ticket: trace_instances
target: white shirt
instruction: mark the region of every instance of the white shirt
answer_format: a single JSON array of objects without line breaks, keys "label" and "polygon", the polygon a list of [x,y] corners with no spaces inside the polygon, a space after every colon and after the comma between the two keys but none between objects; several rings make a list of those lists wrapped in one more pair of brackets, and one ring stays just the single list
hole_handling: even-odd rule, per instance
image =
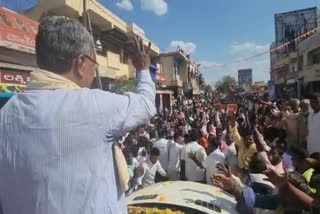
[{"label": "white shirt", "polygon": [[155,147],[159,149],[160,151],[160,160],[159,160],[164,170],[167,170],[169,162],[169,148],[172,144],[172,142],[173,141],[162,138],[161,138],[153,144],[153,147]]},{"label": "white shirt", "polygon": [[181,160],[185,160],[185,174],[188,181],[203,181],[205,177],[205,171],[196,165],[193,160],[191,160],[187,155],[191,152],[196,154],[196,157],[198,161],[203,162],[206,158],[207,157],[205,149],[200,145],[196,142],[191,142],[187,144],[186,144],[182,150],[181,155]]},{"label": "white shirt", "polygon": [[231,168],[233,172],[235,169],[236,171],[238,160],[237,153],[234,141],[233,143],[230,144],[227,149],[224,155],[225,155],[226,160]]},{"label": "white shirt", "polygon": [[167,172],[168,170],[168,175],[170,180],[179,180],[180,164],[181,154],[183,147],[184,146],[174,142],[171,146],[170,150],[169,151],[169,162]]},{"label": "white shirt", "polygon": [[137,93],[127,93],[123,95],[119,95],[100,90],[92,90],[85,88],[78,89],[34,90],[27,90],[12,97],[0,111],[0,195],[3,212],[7,214],[98,214],[105,213],[112,214],[127,213],[127,208],[124,199],[124,194],[118,184],[118,177],[113,156],[112,146],[114,141],[129,130],[147,122],[156,113],[155,102],[155,86],[148,72],[142,72],[140,81],[137,87]]},{"label": "white shirt", "polygon": [[216,168],[216,164],[219,163],[224,163],[225,159],[225,155],[221,152],[219,148],[217,148],[217,149],[210,153],[207,157],[202,163],[203,166],[206,170],[206,178],[207,184],[212,185],[212,183],[210,177],[213,175],[218,173],[218,169]]},{"label": "white shirt", "polygon": [[263,179],[267,179],[268,177],[264,174],[253,173],[249,173],[250,180],[250,184],[255,183],[259,183],[267,185],[271,187],[271,188],[275,188],[275,186],[270,182]]},{"label": "white shirt", "polygon": [[[149,156],[146,151],[145,147],[140,147],[138,151],[138,155],[136,159],[139,163],[141,163],[147,160],[148,158],[149,160]],[[145,154],[143,157],[142,153],[145,152]]]},{"label": "white shirt", "polygon": [[142,165],[142,166],[144,169],[144,174],[142,180],[142,185],[145,187],[152,185],[155,181],[155,176],[157,171],[160,175],[165,176],[167,176],[167,174],[163,169],[159,161],[157,161],[154,165],[148,158]]},{"label": "white shirt", "polygon": [[320,143],[319,139],[320,127],[320,112],[316,113],[312,112],[310,112],[308,118],[308,126],[307,149],[309,154],[315,153],[316,152],[320,152]]}]

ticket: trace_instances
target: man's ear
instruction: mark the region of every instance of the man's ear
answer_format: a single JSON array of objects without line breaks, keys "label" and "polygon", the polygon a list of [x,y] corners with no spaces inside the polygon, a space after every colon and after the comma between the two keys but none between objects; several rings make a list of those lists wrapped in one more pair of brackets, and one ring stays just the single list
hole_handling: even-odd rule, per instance
[{"label": "man's ear", "polygon": [[75,76],[79,78],[80,79],[82,79],[84,76],[84,67],[85,57],[81,55],[78,57],[73,61],[74,65],[73,68],[74,66],[74,72]]}]

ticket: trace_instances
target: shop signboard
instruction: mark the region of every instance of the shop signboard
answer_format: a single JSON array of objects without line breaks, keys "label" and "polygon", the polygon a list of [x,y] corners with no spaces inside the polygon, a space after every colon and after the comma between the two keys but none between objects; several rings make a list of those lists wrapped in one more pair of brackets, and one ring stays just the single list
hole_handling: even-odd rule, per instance
[{"label": "shop signboard", "polygon": [[30,79],[30,73],[28,72],[14,72],[1,69],[0,72],[0,97],[10,97],[24,90],[24,89],[26,85]]},{"label": "shop signboard", "polygon": [[31,53],[35,54],[35,39],[37,32],[38,26],[38,22],[32,20],[10,10],[0,6],[0,46],[24,52]]}]

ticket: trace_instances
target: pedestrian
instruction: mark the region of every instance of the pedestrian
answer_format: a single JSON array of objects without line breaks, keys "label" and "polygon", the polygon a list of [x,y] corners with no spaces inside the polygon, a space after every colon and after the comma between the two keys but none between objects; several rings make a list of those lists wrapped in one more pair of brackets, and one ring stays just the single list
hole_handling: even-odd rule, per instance
[{"label": "pedestrian", "polygon": [[200,135],[200,131],[197,129],[192,129],[189,133],[188,139],[186,144],[182,150],[181,155],[181,180],[184,180],[198,182],[204,183],[205,179],[205,171],[198,166],[197,165],[189,156],[190,153],[194,153],[197,160],[197,161],[201,162],[205,160],[207,156],[206,151],[202,146],[198,144],[198,140]]},{"label": "pedestrian", "polygon": [[313,110],[313,112],[310,112],[308,118],[308,128],[307,145],[307,149],[309,154],[315,153],[316,152],[320,152],[319,134],[320,126],[320,102],[319,97],[316,96],[318,95],[309,95],[310,105]]},{"label": "pedestrian", "polygon": [[298,121],[299,123],[300,108],[299,110],[300,105],[300,101],[297,99],[291,99],[290,102],[291,111],[288,114],[286,120],[286,128],[288,136],[287,137],[287,143],[288,143],[287,147],[290,149],[292,146],[297,145],[298,145],[299,139],[299,135],[298,137],[299,131],[299,126]]},{"label": "pedestrian", "polygon": [[167,170],[169,162],[169,147],[170,147],[172,143],[170,140],[166,139],[166,132],[164,129],[160,129],[158,133],[159,139],[159,140],[154,143],[153,142],[153,147],[158,148],[160,151],[160,160],[159,160],[161,164],[165,171],[166,170]]},{"label": "pedestrian", "polygon": [[174,181],[176,181],[180,179],[180,168],[181,162],[180,164],[181,154],[182,150],[184,146],[184,136],[182,131],[179,131],[174,134],[174,141],[170,147],[168,157],[169,155],[168,173],[169,180]]},{"label": "pedestrian", "polygon": [[235,114],[230,114],[232,115],[228,116],[227,121],[228,127],[231,127],[230,132],[235,143],[237,149],[238,161],[238,166],[240,170],[240,172],[246,172],[248,168],[251,160],[251,156],[257,152],[256,144],[254,142],[254,136],[253,131],[247,130],[246,129],[242,136],[240,136],[235,120]]},{"label": "pedestrian", "polygon": [[142,179],[142,183],[143,187],[146,187],[151,185],[155,183],[155,178],[157,171],[161,176],[165,177],[168,175],[162,167],[160,161],[159,163],[160,155],[161,154],[159,149],[154,147],[153,149],[152,147],[150,154],[150,158],[143,163],[142,162],[142,166],[144,170],[143,178]]},{"label": "pedestrian", "polygon": [[196,156],[196,152],[190,152],[189,154],[189,158],[194,161],[195,164],[202,169],[205,169],[206,171],[206,183],[210,185],[212,184],[211,181],[211,176],[217,173],[218,173],[217,165],[218,163],[222,163],[222,165],[225,161],[225,157],[224,153],[221,152],[220,147],[219,149],[220,144],[219,140],[213,137],[210,137],[209,140],[209,146],[211,151],[212,151],[202,162],[198,161]]},{"label": "pedestrian", "polygon": [[303,99],[305,100],[302,100],[300,105],[301,111],[298,118],[298,141],[299,145],[302,145],[305,149],[307,145],[307,138],[308,122],[308,118],[310,110],[310,101],[307,99]]}]

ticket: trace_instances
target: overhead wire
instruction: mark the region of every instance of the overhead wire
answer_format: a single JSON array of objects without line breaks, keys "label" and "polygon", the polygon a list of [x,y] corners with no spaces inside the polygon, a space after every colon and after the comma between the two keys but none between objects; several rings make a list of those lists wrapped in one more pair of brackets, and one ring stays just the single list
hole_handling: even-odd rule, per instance
[{"label": "overhead wire", "polygon": [[319,26],[299,36],[287,42],[276,47],[259,53],[252,56],[251,56],[233,61],[229,63],[224,64],[220,64],[219,67],[235,64],[248,61],[255,58],[269,53],[273,53],[286,47],[290,45],[291,43],[296,42],[314,34],[315,33],[320,29],[320,26]]},{"label": "overhead wire", "polygon": [[[220,65],[216,67],[224,67],[230,65],[237,64],[242,62],[246,62],[253,59],[264,55],[269,53],[273,53],[282,49],[290,45],[291,43],[296,42],[313,34],[316,33],[320,26],[306,32],[306,33],[301,34],[303,35],[298,36],[290,41],[284,43],[274,48],[270,49],[264,51],[251,56],[235,60],[228,63],[222,64],[218,64]],[[202,66],[202,68],[206,69],[212,66]],[[119,2],[116,0],[108,0],[110,1],[114,3],[115,2]],[[167,48],[160,47],[161,50],[166,50]],[[307,19],[307,22],[309,22],[309,19]],[[91,0],[93,3],[95,2]]]}]

